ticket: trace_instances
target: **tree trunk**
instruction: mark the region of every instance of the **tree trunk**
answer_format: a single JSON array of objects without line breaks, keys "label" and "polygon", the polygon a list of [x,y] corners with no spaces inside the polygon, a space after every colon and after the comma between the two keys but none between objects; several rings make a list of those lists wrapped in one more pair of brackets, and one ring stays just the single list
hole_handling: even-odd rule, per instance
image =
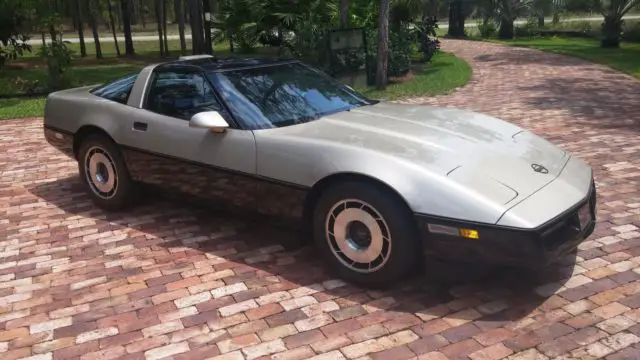
[{"label": "tree trunk", "polygon": [[[211,18],[211,5],[210,0],[203,0],[203,12],[202,12],[205,16],[203,25],[204,33],[204,48],[207,54],[212,54],[213,50],[211,34],[210,20]],[[209,20],[207,20],[207,13],[209,17]]]},{"label": "tree trunk", "polygon": [[348,28],[349,26],[349,0],[340,0],[340,27],[343,28]]},{"label": "tree trunk", "polygon": [[606,48],[620,48],[620,35],[622,31],[622,21],[618,16],[606,14],[604,18],[604,21],[602,25],[602,32],[601,47]]},{"label": "tree trunk", "polygon": [[110,24],[111,29],[114,40],[114,44],[116,49],[117,56],[120,57],[121,55],[119,44],[117,38],[115,24],[112,8],[111,4],[111,0],[107,0],[108,11]]},{"label": "tree trunk", "polygon": [[174,15],[174,21],[171,23],[175,24],[179,24],[180,18],[179,20],[179,15],[183,10],[182,4],[180,0],[175,0],[173,1]]},{"label": "tree trunk", "polygon": [[185,30],[184,7],[184,0],[174,0],[174,4],[178,4],[177,7],[177,14],[179,31],[180,41],[181,53],[184,54],[186,53],[186,47]]},{"label": "tree trunk", "polygon": [[227,37],[229,42],[230,50],[231,53],[234,53],[233,33],[230,29],[228,32],[227,30]]},{"label": "tree trunk", "polygon": [[131,25],[130,16],[130,0],[121,0],[121,8],[123,25],[124,29],[125,43],[125,49],[126,55],[131,56],[135,54],[132,37]]},{"label": "tree trunk", "polygon": [[[95,17],[91,5],[90,0],[86,0],[85,4],[87,9],[88,17],[89,22],[91,27],[95,45],[96,53],[96,58],[101,60],[102,56],[101,46],[99,38],[99,34],[97,25]],[[99,0],[95,0],[98,8],[99,10]]]},{"label": "tree trunk", "polygon": [[465,22],[463,11],[462,2],[461,0],[451,0],[449,8],[449,22],[448,35],[452,37],[465,37],[464,21]]},{"label": "tree trunk", "polygon": [[46,35],[44,31],[42,31],[41,34],[42,41],[42,45],[46,45]]},{"label": "tree trunk", "polygon": [[[121,6],[116,6],[115,11],[116,22],[118,27],[118,31],[122,31],[122,21],[123,23],[122,14],[122,3]],[[119,1],[124,1],[122,0],[121,0]]]},{"label": "tree trunk", "polygon": [[49,28],[49,34],[51,38],[52,43],[53,42],[57,41],[58,36],[57,35],[57,31],[53,25],[50,25]]},{"label": "tree trunk", "polygon": [[129,13],[130,21],[131,25],[137,25],[138,23],[139,10],[138,5],[140,1],[141,0],[130,0],[130,5],[129,9],[130,9]]},{"label": "tree trunk", "polygon": [[380,0],[379,15],[379,21],[378,28],[379,26],[378,43],[377,65],[376,74],[376,87],[378,90],[382,90],[386,88],[387,82],[388,51],[389,33],[389,0]]},{"label": "tree trunk", "polygon": [[163,28],[164,40],[165,56],[169,56],[168,40],[167,33],[167,12],[166,1],[168,0],[162,0],[162,24]]},{"label": "tree trunk", "polygon": [[203,51],[203,30],[201,16],[200,6],[197,5],[199,1],[201,4],[201,0],[189,0],[190,25],[191,29],[192,39],[192,54],[201,54]]},{"label": "tree trunk", "polygon": [[80,44],[80,49],[81,57],[86,57],[87,55],[86,46],[84,36],[81,5],[80,0],[74,0],[74,7],[76,18],[76,25],[78,33]]},{"label": "tree trunk", "polygon": [[514,19],[502,18],[500,22],[499,32],[498,33],[498,37],[501,39],[513,39],[514,35]]},{"label": "tree trunk", "polygon": [[141,13],[140,17],[143,30],[146,30],[146,6],[143,2],[141,5],[141,10],[140,8]]},{"label": "tree trunk", "polygon": [[554,4],[553,11],[552,22],[555,26],[556,25],[560,22],[560,9],[556,6]]},{"label": "tree trunk", "polygon": [[439,5],[439,1],[437,0],[431,0],[429,4],[429,14],[426,14],[436,18],[437,18],[439,14],[438,13]]},{"label": "tree trunk", "polygon": [[155,15],[157,26],[157,27],[159,42],[160,55],[163,56],[165,55],[165,51],[163,37],[162,15],[161,2],[163,0],[155,0],[154,11],[155,9]]},{"label": "tree trunk", "polygon": [[540,10],[538,14],[538,27],[542,28],[542,27],[546,26],[545,25],[544,11]]}]

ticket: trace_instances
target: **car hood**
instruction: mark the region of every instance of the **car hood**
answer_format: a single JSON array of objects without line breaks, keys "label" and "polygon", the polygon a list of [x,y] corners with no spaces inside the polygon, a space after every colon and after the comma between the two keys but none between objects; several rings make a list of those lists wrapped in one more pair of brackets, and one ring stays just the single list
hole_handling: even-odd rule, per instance
[{"label": "car hood", "polygon": [[[522,200],[541,188],[557,177],[569,159],[567,153],[544,139],[507,122],[488,116],[464,110],[386,103],[373,105],[333,114],[306,124],[277,129],[282,136],[293,136],[310,141],[330,142],[340,146],[358,147],[417,164],[436,174],[447,177],[452,181],[473,190],[501,204],[507,204],[518,199]],[[543,166],[542,172],[533,171],[537,164]]]}]

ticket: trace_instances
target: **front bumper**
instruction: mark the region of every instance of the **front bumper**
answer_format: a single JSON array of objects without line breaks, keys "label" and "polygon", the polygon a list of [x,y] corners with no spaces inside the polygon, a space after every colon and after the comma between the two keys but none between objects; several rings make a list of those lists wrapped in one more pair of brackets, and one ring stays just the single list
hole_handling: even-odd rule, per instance
[{"label": "front bumper", "polygon": [[[578,245],[593,233],[596,221],[596,190],[593,184],[589,191],[588,196],[571,208],[550,221],[534,229],[523,229],[497,225],[473,223],[441,218],[420,214],[415,215],[423,241],[426,254],[442,259],[466,262],[536,268],[548,265],[560,259],[577,248]],[[479,235],[478,239],[472,239],[459,236],[439,233],[430,230],[429,224],[445,226],[452,228],[476,229]],[[588,207],[591,220],[581,226],[578,213],[583,206]]]}]

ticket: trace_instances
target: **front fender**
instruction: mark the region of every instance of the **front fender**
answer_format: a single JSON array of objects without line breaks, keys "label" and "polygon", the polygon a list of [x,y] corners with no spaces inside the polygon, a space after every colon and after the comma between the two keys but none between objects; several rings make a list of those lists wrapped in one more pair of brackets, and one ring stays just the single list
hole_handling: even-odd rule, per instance
[{"label": "front fender", "polygon": [[414,213],[427,214],[434,216],[484,223],[495,223],[502,215],[506,209],[503,205],[486,195],[452,181],[444,174],[439,174],[408,162],[392,158],[385,158],[378,155],[365,160],[339,166],[333,166],[333,170],[327,176],[334,174],[348,171],[375,179],[394,189],[405,201]]},{"label": "front fender", "polygon": [[258,175],[311,188],[327,177],[343,173],[360,174],[377,180],[394,189],[400,194],[413,212],[437,216],[492,224],[496,222],[505,211],[504,206],[477,191],[453,181],[446,176],[447,171],[443,169],[430,170],[418,164],[395,157],[379,153],[374,150],[342,144],[328,144],[324,142],[290,137],[285,141],[255,132],[258,149]]}]

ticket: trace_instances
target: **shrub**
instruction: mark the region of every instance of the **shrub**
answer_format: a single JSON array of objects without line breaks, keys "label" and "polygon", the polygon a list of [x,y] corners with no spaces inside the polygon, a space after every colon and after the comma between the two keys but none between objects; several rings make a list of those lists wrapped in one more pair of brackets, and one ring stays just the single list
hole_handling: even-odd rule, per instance
[{"label": "shrub", "polygon": [[437,38],[436,29],[438,28],[437,19],[434,17],[423,17],[421,22],[414,25],[413,33],[418,44],[418,48],[423,56],[423,60],[429,62],[435,54],[440,48],[440,42]]},{"label": "shrub", "polygon": [[31,95],[41,93],[45,91],[40,84],[39,80],[32,80],[22,79],[21,77],[17,77],[13,82],[14,87],[18,89],[20,94]]},{"label": "shrub", "polygon": [[27,10],[28,6],[24,6],[16,1],[8,1],[4,0],[0,2],[0,68],[5,64],[7,60],[14,60],[25,52],[31,52],[31,47],[27,42],[29,38],[26,34],[28,32],[27,19]]},{"label": "shrub", "polygon": [[411,55],[413,52],[413,47],[414,43],[409,30],[405,27],[401,27],[389,32],[389,49],[388,72],[388,76],[394,77],[406,75],[410,70],[411,64]]},{"label": "shrub", "polygon": [[[400,77],[405,75],[410,71],[411,65],[411,56],[414,50],[414,37],[411,36],[411,31],[405,26],[397,26],[389,29],[389,49],[387,69],[387,73],[388,77]],[[378,37],[377,31],[369,31],[367,41],[369,58],[367,59],[368,65],[367,81],[371,86],[375,81],[375,76],[377,68],[377,59]]]},{"label": "shrub", "polygon": [[478,21],[477,24],[477,29],[481,38],[489,38],[495,35],[497,30],[497,27],[495,23],[492,18],[486,18],[488,19],[483,19]]},{"label": "shrub", "polygon": [[579,21],[577,25],[577,29],[583,32],[588,33],[592,32],[593,31],[593,27],[591,22],[587,21]]},{"label": "shrub", "polygon": [[71,80],[67,75],[67,71],[71,64],[73,51],[66,46],[70,42],[57,40],[42,46],[37,54],[46,61],[48,69],[49,79],[49,90],[59,90],[71,86]]},{"label": "shrub", "polygon": [[535,17],[529,17],[526,22],[523,26],[519,26],[515,28],[515,36],[518,37],[532,37],[535,31],[538,27],[538,19]]},{"label": "shrub", "polygon": [[625,25],[623,28],[622,38],[624,41],[633,42],[640,42],[640,22],[636,22],[629,25]]}]

